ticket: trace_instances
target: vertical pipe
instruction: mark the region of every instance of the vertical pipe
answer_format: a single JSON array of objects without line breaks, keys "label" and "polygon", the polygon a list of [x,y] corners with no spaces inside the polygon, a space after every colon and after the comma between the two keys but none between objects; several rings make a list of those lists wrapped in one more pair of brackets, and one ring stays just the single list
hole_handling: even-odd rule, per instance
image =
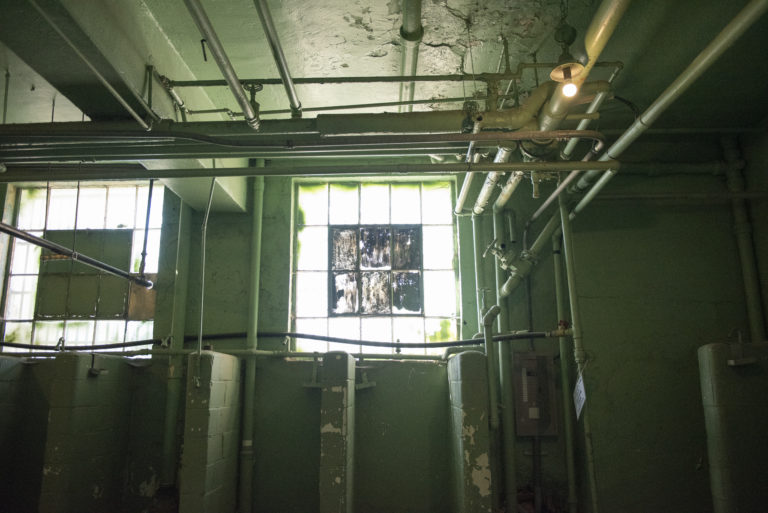
[{"label": "vertical pipe", "polygon": [[[476,173],[472,171],[468,171],[466,174],[455,205],[454,212],[457,215],[462,214],[463,208],[466,202],[471,185],[472,182]],[[465,161],[468,163],[478,163],[481,158],[479,154],[473,154],[475,142],[474,140],[469,143]],[[481,126],[480,122],[475,122],[473,128],[473,134],[479,133]]]},{"label": "vertical pipe", "polygon": [[[752,235],[752,226],[748,213],[746,201],[742,198],[733,198],[731,203],[734,226],[741,266],[750,331],[750,342],[755,343],[766,341],[765,322],[763,314],[762,303]],[[728,165],[726,175],[728,190],[732,193],[743,193],[745,189],[745,182],[741,170],[742,162],[740,158],[737,142],[734,137],[724,137],[721,142],[725,159]]]},{"label": "vertical pipe", "polygon": [[497,355],[493,345],[493,325],[496,317],[500,311],[499,305],[494,305],[488,311],[483,318],[483,328],[487,365],[489,392],[489,406],[490,426],[493,431],[497,430],[499,426],[498,397],[497,388],[498,384],[497,373]]},{"label": "vertical pipe", "polygon": [[7,114],[8,101],[10,81],[10,72],[6,68],[5,75],[4,91],[3,100],[3,107],[2,124],[6,124]]},{"label": "vertical pipe", "polygon": [[[579,374],[583,376],[586,360],[586,355],[583,345],[583,339],[575,276],[575,266],[573,250],[573,241],[569,213],[566,202],[561,194],[559,201],[564,253],[566,268],[566,276],[571,314],[572,334],[574,349],[574,355]],[[594,454],[591,428],[589,420],[589,411],[588,407],[583,410],[582,415],[584,432],[588,479],[592,506],[591,513],[598,513],[598,501]]]},{"label": "vertical pipe", "polygon": [[143,243],[141,255],[141,260],[139,274],[142,278],[145,277],[145,271],[147,251],[150,217],[152,202],[154,179],[150,179],[147,200],[146,216]]},{"label": "vertical pipe", "polygon": [[[246,360],[243,401],[243,426],[240,459],[239,512],[246,513],[252,510],[253,469],[255,458],[253,446],[256,370],[256,360],[251,358]],[[253,182],[253,203],[251,245],[251,250],[249,300],[249,320],[247,334],[247,349],[256,349],[259,313],[260,270],[261,264],[264,182],[264,176],[256,176]],[[264,163],[261,158],[258,162],[262,168]]]},{"label": "vertical pipe", "polygon": [[[499,361],[499,380],[500,386],[502,439],[504,488],[507,507],[506,511],[515,511],[517,507],[517,491],[515,446],[514,399],[512,361],[513,354],[511,343],[498,343]],[[498,292],[504,282],[504,273],[497,263],[495,267],[495,280],[500,311],[498,318],[498,332],[503,333],[510,331],[509,306],[507,297],[502,298]],[[507,244],[507,231],[504,225],[504,217],[502,213],[494,208],[493,219],[494,238],[501,247]]]},{"label": "vertical pipe", "polygon": [[284,55],[266,0],[254,0],[254,4],[256,8],[276,65],[287,95],[288,96],[292,117],[301,117],[301,105],[288,66],[287,61]]},{"label": "vertical pipe", "polygon": [[207,227],[216,181],[216,177],[212,178],[209,196],[201,228],[201,262],[200,277],[201,281],[200,294],[200,312],[198,336],[198,363],[201,359],[202,343],[204,316],[205,288],[206,254]]},{"label": "vertical pipe", "polygon": [[[401,76],[412,76],[416,75],[418,62],[419,46],[423,36],[423,28],[421,22],[421,15],[422,9],[421,0],[403,0],[403,23],[400,29],[400,34],[403,47],[401,66]],[[415,92],[415,82],[401,82],[400,86],[399,101],[413,101]],[[400,112],[405,111],[410,113],[413,109],[413,104],[408,104],[404,110],[401,105]]]},{"label": "vertical pipe", "polygon": [[[504,176],[504,172],[489,172],[484,183],[473,208],[473,213],[479,215],[483,213],[489,202],[492,195],[493,195],[497,182]],[[496,155],[494,159],[494,163],[503,163],[509,161],[513,149],[504,147],[499,147]]]},{"label": "vertical pipe", "polygon": [[246,96],[245,92],[223,47],[204,9],[199,0],[183,0],[202,35],[206,40],[214,59],[244,115],[246,121],[251,128],[258,129],[260,124],[258,114]]},{"label": "vertical pipe", "polygon": [[[568,363],[569,355],[568,338],[559,336],[559,353],[561,372],[561,386],[563,410],[565,443],[567,476],[568,482],[568,513],[577,513],[578,505],[576,486],[575,464],[574,457],[574,433],[572,399],[570,390],[571,386],[570,371]],[[552,237],[554,268],[554,278],[558,326],[566,319],[565,302],[560,235]]]},{"label": "vertical pipe", "polygon": [[482,267],[482,249],[480,241],[481,235],[481,230],[480,228],[481,218],[473,214],[472,220],[474,259],[475,282],[476,294],[477,332],[482,332],[482,320],[485,313],[485,284],[484,275]]}]

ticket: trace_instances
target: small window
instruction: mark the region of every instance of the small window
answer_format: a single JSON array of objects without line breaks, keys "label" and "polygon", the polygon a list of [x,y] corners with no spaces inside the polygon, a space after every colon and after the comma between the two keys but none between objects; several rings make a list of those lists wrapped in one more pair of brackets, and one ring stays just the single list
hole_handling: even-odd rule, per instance
[{"label": "small window", "polygon": [[[438,342],[456,339],[457,281],[455,266],[455,241],[452,210],[453,184],[449,182],[410,182],[406,183],[299,183],[296,187],[297,204],[294,275],[293,318],[295,332],[387,342]],[[348,352],[393,353],[393,348],[380,348],[298,339],[295,344],[298,351],[316,351],[343,350]],[[435,354],[443,350],[401,349],[406,354]]]},{"label": "small window", "polygon": [[[13,239],[10,245],[10,263],[5,293],[4,341],[53,346],[63,336],[67,345],[86,345],[152,339],[153,309],[137,308],[135,298],[138,286],[122,279],[54,254],[21,240]],[[149,188],[147,184],[117,183],[103,186],[26,187],[17,190],[16,227],[133,273],[139,274],[143,247]],[[162,220],[163,188],[155,184],[153,188],[144,272],[152,279],[157,271]],[[27,351],[6,347],[2,351]]]}]

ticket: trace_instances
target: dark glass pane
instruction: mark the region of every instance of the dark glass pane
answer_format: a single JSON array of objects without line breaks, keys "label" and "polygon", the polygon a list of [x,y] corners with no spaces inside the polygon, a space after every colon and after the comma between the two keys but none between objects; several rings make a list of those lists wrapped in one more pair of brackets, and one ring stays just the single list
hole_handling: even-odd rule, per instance
[{"label": "dark glass pane", "polygon": [[393,279],[392,287],[393,293],[393,313],[421,313],[421,307],[420,278],[418,272],[396,272],[392,273]]},{"label": "dark glass pane", "polygon": [[418,228],[402,228],[394,230],[394,246],[393,269],[420,269],[421,265],[421,230]]},{"label": "dark glass pane", "polygon": [[381,269],[390,267],[390,230],[387,228],[361,228],[360,250],[361,252],[361,269]]},{"label": "dark glass pane", "polygon": [[334,285],[333,313],[337,314],[352,313],[357,312],[358,306],[358,293],[356,273],[333,273]]},{"label": "dark glass pane", "polygon": [[362,291],[361,312],[367,314],[375,314],[390,313],[390,285],[389,272],[379,272],[366,272],[362,273]]},{"label": "dark glass pane", "polygon": [[353,229],[332,229],[332,270],[353,270],[357,269],[357,230]]}]

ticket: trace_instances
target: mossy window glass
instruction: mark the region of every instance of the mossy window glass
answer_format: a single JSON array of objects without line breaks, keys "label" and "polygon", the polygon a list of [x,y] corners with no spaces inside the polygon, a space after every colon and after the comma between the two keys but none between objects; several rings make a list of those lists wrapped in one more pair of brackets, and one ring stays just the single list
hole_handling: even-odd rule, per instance
[{"label": "mossy window glass", "polygon": [[[148,339],[152,337],[152,312],[135,313],[130,303],[133,284],[54,254],[21,240],[11,239],[8,270],[4,299],[4,341],[41,345],[54,345],[63,336],[67,345],[89,345]],[[139,273],[144,239],[149,189],[148,184],[116,182],[108,185],[28,187],[16,189],[14,222],[18,228],[133,273]],[[163,187],[155,184],[153,188],[147,243],[145,272],[152,280],[157,272],[162,221]],[[27,351],[6,347],[2,351]]]},{"label": "mossy window glass", "polygon": [[[388,342],[437,342],[457,339],[457,278],[455,268],[455,232],[452,213],[453,183],[445,182],[354,183],[301,183],[296,184],[296,227],[294,269],[293,321],[295,332]],[[349,352],[392,353],[394,349],[354,346],[303,339],[296,339],[296,349],[302,351],[343,350]],[[410,354],[437,354],[441,348],[401,350]]]}]

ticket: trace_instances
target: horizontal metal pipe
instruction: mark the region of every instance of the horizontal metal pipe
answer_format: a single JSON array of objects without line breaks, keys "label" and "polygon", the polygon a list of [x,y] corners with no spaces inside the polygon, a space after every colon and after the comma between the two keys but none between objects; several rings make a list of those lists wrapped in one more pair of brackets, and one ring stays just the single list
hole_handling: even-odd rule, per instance
[{"label": "horizontal metal pipe", "polygon": [[36,245],[57,254],[69,257],[73,260],[128,280],[147,288],[152,288],[153,284],[151,281],[139,276],[136,276],[105,263],[67,248],[51,241],[30,234],[5,223],[0,222],[0,232],[5,233],[29,243]]},{"label": "horizontal metal pipe", "polygon": [[246,96],[245,92],[223,47],[204,9],[199,0],[183,0],[206,42],[224,78],[240,108],[245,114],[246,123],[253,129],[259,129],[259,121],[257,113]]},{"label": "horizontal metal pipe", "polygon": [[[347,77],[343,76],[323,77],[293,77],[294,84],[347,84],[370,83],[396,83],[412,81],[421,82],[470,82],[474,81],[485,82],[503,81],[522,78],[523,71],[527,69],[551,69],[558,65],[557,63],[519,63],[515,71],[496,73],[426,75],[418,75],[410,77],[396,76],[365,76]],[[212,87],[229,85],[223,80],[171,80],[170,84],[174,87]],[[244,85],[282,85],[282,80],[278,78],[253,78],[239,80]],[[618,61],[597,62],[595,67],[615,67],[624,64]]]},{"label": "horizontal metal pipe", "polygon": [[[441,174],[467,171],[467,163],[448,164],[402,164],[339,166],[308,166],[219,168],[165,169],[145,169],[141,166],[119,165],[106,167],[98,165],[91,167],[85,165],[61,166],[24,166],[8,165],[6,173],[0,173],[0,183],[43,181],[112,180],[143,179],[156,178],[160,179],[193,177],[232,176],[304,176],[365,175],[434,174]],[[527,171],[564,171],[573,169],[579,163],[558,161],[556,162],[516,162],[496,164],[484,164],[476,173]],[[618,168],[619,163],[615,161],[597,163],[589,163],[589,168],[607,169]],[[583,163],[582,169],[587,169],[587,163]]]},{"label": "horizontal metal pipe", "polygon": [[277,31],[274,25],[266,0],[254,0],[254,4],[256,8],[276,65],[287,95],[289,99],[290,106],[293,117],[301,117],[301,105],[288,66],[287,61],[284,55]]}]

